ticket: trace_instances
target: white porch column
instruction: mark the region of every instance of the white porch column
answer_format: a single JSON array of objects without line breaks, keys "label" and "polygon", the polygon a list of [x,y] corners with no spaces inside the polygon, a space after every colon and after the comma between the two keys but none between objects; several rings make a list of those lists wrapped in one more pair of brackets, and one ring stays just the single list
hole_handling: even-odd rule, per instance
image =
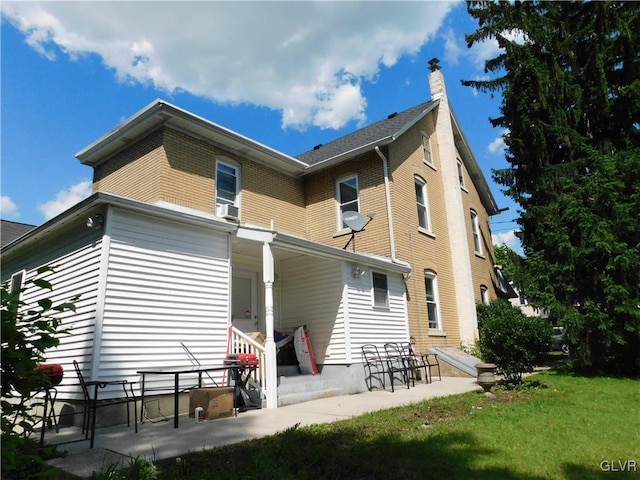
[{"label": "white porch column", "polygon": [[273,294],[274,272],[274,259],[270,244],[266,241],[263,245],[263,279],[265,287],[264,295],[265,307],[265,328],[266,332],[265,351],[266,362],[265,369],[267,389],[266,398],[266,407],[274,409],[277,408],[277,369],[276,348],[274,338],[274,305]]}]

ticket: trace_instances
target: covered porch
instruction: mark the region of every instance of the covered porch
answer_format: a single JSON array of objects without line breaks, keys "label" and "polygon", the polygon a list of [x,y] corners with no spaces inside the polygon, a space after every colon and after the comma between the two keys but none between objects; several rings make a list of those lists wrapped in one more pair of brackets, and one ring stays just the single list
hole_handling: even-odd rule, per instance
[{"label": "covered porch", "polygon": [[[365,343],[381,341],[408,341],[409,335],[403,275],[410,271],[408,265],[395,263],[389,259],[360,254],[266,229],[240,226],[231,237],[230,323],[228,353],[253,353],[258,357],[260,366],[255,373],[254,383],[260,389],[264,407],[270,408],[326,396],[359,393],[366,390],[360,348]],[[318,370],[317,374],[300,375],[297,367],[278,354],[283,335],[292,335],[301,326],[306,327]],[[386,282],[385,305],[376,305],[373,299],[372,271],[384,277]]]}]

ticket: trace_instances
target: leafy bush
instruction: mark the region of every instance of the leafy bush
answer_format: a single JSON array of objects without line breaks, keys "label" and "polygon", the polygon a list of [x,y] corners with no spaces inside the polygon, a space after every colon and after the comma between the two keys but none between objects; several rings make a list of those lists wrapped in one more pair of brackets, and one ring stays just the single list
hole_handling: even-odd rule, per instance
[{"label": "leafy bush", "polygon": [[[41,298],[33,308],[25,310],[26,304],[20,299],[20,295],[26,288],[12,292],[6,284],[1,286],[1,395],[2,417],[1,421],[2,441],[2,478],[19,478],[23,479],[41,477],[43,473],[39,471],[42,463],[42,453],[28,437],[38,419],[34,417],[33,408],[42,404],[35,397],[49,381],[42,370],[36,370],[36,366],[44,362],[46,350],[55,347],[59,344],[58,335],[66,332],[61,328],[61,320],[54,315],[69,310],[76,311],[73,303],[67,301],[55,306],[50,298]],[[37,288],[52,291],[52,284],[42,277],[53,270],[49,267],[43,267],[38,270],[36,277],[26,284]]]},{"label": "leafy bush", "polygon": [[508,383],[518,384],[522,383],[522,374],[533,371],[539,354],[547,348],[552,332],[552,327],[547,320],[537,317],[529,317],[523,314],[521,310],[504,300],[492,301],[489,305],[477,305],[479,336],[478,345],[483,356],[483,360],[497,365],[497,373],[504,375]]}]

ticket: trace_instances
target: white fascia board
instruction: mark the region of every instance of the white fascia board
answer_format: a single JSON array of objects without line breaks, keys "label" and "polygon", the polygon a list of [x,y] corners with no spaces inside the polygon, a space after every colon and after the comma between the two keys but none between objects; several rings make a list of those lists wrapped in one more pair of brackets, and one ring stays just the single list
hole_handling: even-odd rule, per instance
[{"label": "white fascia board", "polygon": [[96,192],[89,197],[19,238],[4,246],[1,251],[3,256],[9,254],[26,247],[54,232],[75,221],[80,217],[88,216],[101,206],[112,206],[161,218],[204,226],[227,233],[237,230],[237,225],[220,220],[213,216],[202,212],[194,211],[186,211],[181,207],[165,203],[161,205],[155,205],[103,192]]},{"label": "white fascia board", "polygon": [[162,100],[158,99],[136,113],[110,132],[76,154],[81,163],[91,166],[96,166],[160,126],[164,125],[227,148],[235,153],[241,154],[259,163],[263,163],[292,175],[298,175],[304,171],[307,165],[297,159],[208,120]]}]

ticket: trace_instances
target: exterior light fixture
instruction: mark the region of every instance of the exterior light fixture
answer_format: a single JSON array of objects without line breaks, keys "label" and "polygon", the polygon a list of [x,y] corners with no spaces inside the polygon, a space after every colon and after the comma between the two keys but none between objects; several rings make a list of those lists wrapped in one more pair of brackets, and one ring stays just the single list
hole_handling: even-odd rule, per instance
[{"label": "exterior light fixture", "polygon": [[354,265],[352,268],[351,273],[353,278],[358,278],[362,277],[365,273],[365,271],[363,268]]},{"label": "exterior light fixture", "polygon": [[89,228],[98,229],[102,227],[104,223],[104,217],[102,214],[98,213],[90,217],[88,217],[85,224],[87,228]]}]

